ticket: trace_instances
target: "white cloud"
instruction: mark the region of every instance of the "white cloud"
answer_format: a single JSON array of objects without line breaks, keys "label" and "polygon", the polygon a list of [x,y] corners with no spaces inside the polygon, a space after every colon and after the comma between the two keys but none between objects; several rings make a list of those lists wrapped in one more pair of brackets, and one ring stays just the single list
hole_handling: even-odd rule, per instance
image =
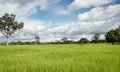
[{"label": "white cloud", "polygon": [[75,0],[67,7],[72,10],[76,10],[82,8],[89,8],[93,6],[96,6],[94,7],[99,6],[106,4],[108,4],[116,0]]},{"label": "white cloud", "polygon": [[98,33],[102,34],[101,37],[102,40],[104,37],[104,35],[107,31],[112,29],[118,27],[119,24],[120,26],[120,20],[119,22],[120,16],[120,5],[111,5],[105,8],[103,7],[98,7],[94,8],[88,12],[84,13],[78,15],[78,21],[75,23],[68,23],[64,25],[61,25],[57,27],[55,27],[51,29],[50,28],[50,33],[53,33],[53,36],[64,37],[64,36],[72,39],[79,40],[79,38],[84,37],[90,38],[88,39],[90,40],[93,35],[93,34]]},{"label": "white cloud", "polygon": [[19,5],[17,4],[6,3],[4,4],[0,4],[0,8],[1,12],[0,10],[0,16],[4,15],[6,13],[13,13],[18,9]]},{"label": "white cloud", "polygon": [[112,5],[106,8],[100,7],[98,7],[94,8],[88,12],[82,13],[84,14],[79,14],[78,18],[79,18],[80,21],[102,21],[107,20],[114,17],[115,16],[119,14],[120,14],[120,5]]},{"label": "white cloud", "polygon": [[33,1],[29,0],[4,0],[0,2],[0,8],[1,12],[0,10],[0,16],[4,14],[5,13],[12,13],[16,14],[19,19],[24,19],[24,18],[36,13],[37,13],[38,8],[39,9],[42,10],[46,10],[47,9],[53,5],[61,1],[62,0],[54,0],[56,1],[52,0],[37,0]]},{"label": "white cloud", "polygon": [[[48,28],[49,30],[50,28],[49,23],[46,23],[42,21],[38,20],[25,20],[24,22],[25,24],[23,29],[17,32],[13,35],[11,36],[13,37],[11,37],[13,41],[23,40],[24,41],[30,40],[34,40],[34,37],[37,35],[43,38],[45,38],[47,38],[43,36],[47,34],[48,34]],[[41,40],[44,41],[43,39]],[[49,36],[50,35],[48,35],[48,36]]]}]

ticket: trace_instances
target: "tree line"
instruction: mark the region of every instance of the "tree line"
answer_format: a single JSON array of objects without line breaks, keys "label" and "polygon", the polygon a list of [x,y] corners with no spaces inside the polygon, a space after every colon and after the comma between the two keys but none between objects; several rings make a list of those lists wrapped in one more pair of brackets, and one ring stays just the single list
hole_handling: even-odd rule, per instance
[{"label": "tree line", "polygon": [[[87,38],[82,38],[78,41],[69,40],[67,37],[64,37],[60,40],[58,40],[54,42],[48,42],[42,43],[40,42],[40,38],[39,36],[35,36],[35,41],[29,42],[30,41],[26,42],[19,41],[17,42],[12,42],[9,44],[13,45],[22,44],[20,45],[27,44],[70,44],[77,43],[81,44],[92,43],[102,43],[106,42],[114,44],[116,42],[120,42],[120,25],[118,28],[114,29],[113,29],[109,31],[105,34],[105,39],[103,40],[100,39],[100,34],[98,33],[94,34],[94,35],[91,40],[90,42]],[[16,15],[12,14],[4,13],[6,14],[1,17],[0,18],[0,32],[2,33],[6,40],[5,42],[6,46],[8,46],[8,43],[9,37],[17,31],[23,28],[24,24],[23,22],[19,22],[15,20]],[[4,43],[0,43],[3,44],[4,44]]]}]

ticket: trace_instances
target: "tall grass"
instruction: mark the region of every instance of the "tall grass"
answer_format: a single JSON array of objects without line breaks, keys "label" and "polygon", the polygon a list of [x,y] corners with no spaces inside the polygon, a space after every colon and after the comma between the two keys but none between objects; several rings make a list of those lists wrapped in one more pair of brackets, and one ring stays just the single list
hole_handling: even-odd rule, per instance
[{"label": "tall grass", "polygon": [[6,47],[4,46],[0,46],[0,72],[120,72],[120,45],[99,44],[92,44],[82,45],[72,44],[70,45],[19,45]]}]

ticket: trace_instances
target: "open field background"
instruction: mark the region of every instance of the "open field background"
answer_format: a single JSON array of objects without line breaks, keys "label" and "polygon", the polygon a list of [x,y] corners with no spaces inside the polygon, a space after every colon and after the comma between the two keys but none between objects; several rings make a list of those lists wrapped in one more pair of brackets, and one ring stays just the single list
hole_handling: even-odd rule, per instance
[{"label": "open field background", "polygon": [[0,72],[120,72],[120,45],[101,44],[88,44],[84,45],[72,44],[67,44],[61,45],[63,44],[59,44],[57,45],[20,45],[5,47],[7,46],[0,46]]}]

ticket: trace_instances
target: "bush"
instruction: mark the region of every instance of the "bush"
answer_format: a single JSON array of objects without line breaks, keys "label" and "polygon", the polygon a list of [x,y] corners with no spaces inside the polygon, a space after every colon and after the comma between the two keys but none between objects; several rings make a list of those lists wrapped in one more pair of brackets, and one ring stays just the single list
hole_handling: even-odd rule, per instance
[{"label": "bush", "polygon": [[89,43],[89,40],[86,38],[81,38],[79,41],[80,45],[81,44]]}]

